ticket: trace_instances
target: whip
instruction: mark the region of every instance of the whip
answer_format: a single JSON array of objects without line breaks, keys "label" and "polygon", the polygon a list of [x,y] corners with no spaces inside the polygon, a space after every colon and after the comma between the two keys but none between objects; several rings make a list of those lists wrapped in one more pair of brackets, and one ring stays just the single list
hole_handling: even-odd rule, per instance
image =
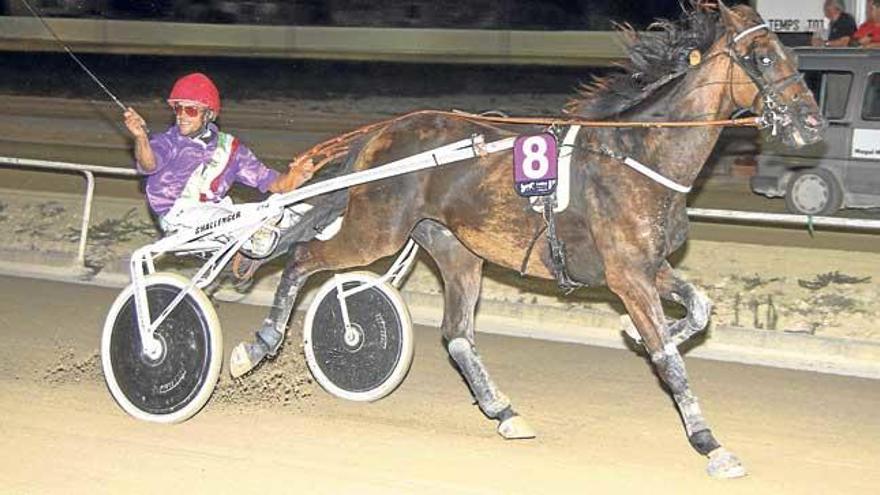
[{"label": "whip", "polygon": [[111,99],[114,103],[120,107],[125,112],[127,108],[98,78],[73,52],[66,43],[65,44],[50,26],[29,3],[28,0],[21,0],[22,2],[34,17],[40,21],[44,27],[52,36],[55,40],[66,52],[85,72]]}]

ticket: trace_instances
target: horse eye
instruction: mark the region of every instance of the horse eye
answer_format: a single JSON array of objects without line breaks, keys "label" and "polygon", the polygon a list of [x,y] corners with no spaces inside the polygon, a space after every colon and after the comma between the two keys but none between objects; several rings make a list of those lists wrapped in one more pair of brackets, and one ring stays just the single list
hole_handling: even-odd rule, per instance
[{"label": "horse eye", "polygon": [[770,57],[768,56],[764,56],[759,59],[761,64],[765,66],[769,66],[773,64],[774,60]]}]

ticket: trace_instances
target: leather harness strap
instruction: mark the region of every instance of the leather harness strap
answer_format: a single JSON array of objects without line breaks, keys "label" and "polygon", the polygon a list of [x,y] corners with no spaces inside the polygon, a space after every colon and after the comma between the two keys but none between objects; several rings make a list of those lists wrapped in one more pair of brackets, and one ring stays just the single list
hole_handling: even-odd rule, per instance
[{"label": "leather harness strap", "polygon": [[550,255],[553,272],[559,287],[567,294],[578,288],[586,285],[575,281],[568,275],[565,248],[565,243],[558,236],[556,230],[556,215],[554,211],[556,203],[555,193],[544,198],[544,210],[543,215],[546,226],[546,235],[550,250]]},{"label": "leather harness strap", "polygon": [[555,193],[540,198],[543,205],[543,224],[537,228],[532,239],[529,244],[523,259],[520,270],[520,276],[525,276],[534,247],[541,235],[545,234],[550,252],[551,270],[560,288],[567,294],[576,289],[587,286],[572,279],[569,275],[567,269],[567,262],[564,242],[558,237],[555,210],[556,200]]}]

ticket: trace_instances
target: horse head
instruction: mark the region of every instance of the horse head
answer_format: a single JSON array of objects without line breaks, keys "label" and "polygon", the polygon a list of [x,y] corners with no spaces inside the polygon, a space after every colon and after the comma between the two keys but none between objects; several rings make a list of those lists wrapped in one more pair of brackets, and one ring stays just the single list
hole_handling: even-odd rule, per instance
[{"label": "horse head", "polygon": [[[798,69],[796,56],[782,44],[769,27],[753,9],[742,4],[729,9],[719,0],[718,5],[722,26],[726,29],[724,49],[732,61],[730,84],[730,96],[735,106],[748,109],[760,116],[764,126],[771,129],[773,136],[779,135],[785,144],[798,147],[819,142],[826,124],[812,93],[804,83]],[[734,84],[734,80],[746,80],[751,84]],[[749,102],[745,107],[741,102]]]}]

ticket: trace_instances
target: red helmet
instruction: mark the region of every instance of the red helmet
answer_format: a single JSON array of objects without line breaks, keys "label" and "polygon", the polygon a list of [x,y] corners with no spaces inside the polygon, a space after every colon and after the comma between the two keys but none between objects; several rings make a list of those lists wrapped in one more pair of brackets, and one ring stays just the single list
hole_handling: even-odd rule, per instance
[{"label": "red helmet", "polygon": [[201,73],[193,73],[182,77],[176,81],[167,100],[170,106],[177,102],[188,102],[197,103],[209,108],[215,116],[219,115],[221,107],[219,93],[217,88],[211,80],[205,75]]}]

